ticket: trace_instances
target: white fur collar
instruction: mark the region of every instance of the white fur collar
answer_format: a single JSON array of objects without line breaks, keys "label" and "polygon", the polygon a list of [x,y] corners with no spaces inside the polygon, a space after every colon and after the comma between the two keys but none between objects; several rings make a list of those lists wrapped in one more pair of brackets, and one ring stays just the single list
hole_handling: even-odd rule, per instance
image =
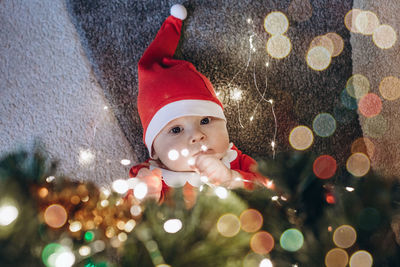
[{"label": "white fur collar", "polygon": [[[157,168],[161,169],[162,173],[162,178],[167,185],[171,187],[175,187],[175,188],[184,186],[186,182],[195,187],[199,187],[205,183],[201,181],[199,173],[193,172],[179,172],[171,171],[166,169],[160,168],[156,162],[150,159],[150,170]],[[236,159],[238,154],[238,152],[232,149],[234,143],[230,143],[226,155],[220,160],[230,169],[230,163]]]}]

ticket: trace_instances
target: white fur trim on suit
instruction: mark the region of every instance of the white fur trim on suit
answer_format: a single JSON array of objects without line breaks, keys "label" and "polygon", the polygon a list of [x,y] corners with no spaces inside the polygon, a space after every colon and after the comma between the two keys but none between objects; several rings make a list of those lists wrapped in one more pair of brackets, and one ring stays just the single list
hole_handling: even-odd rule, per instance
[{"label": "white fur trim on suit", "polygon": [[181,20],[185,20],[187,16],[187,11],[185,7],[183,5],[179,4],[176,4],[172,6],[170,10],[170,14],[175,17]]}]

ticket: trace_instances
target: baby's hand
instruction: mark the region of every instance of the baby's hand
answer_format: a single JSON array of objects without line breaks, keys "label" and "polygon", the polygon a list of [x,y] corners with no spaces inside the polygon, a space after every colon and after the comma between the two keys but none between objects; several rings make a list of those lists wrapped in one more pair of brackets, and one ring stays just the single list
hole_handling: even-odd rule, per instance
[{"label": "baby's hand", "polygon": [[212,184],[220,185],[218,184],[229,185],[232,181],[234,175],[232,171],[224,165],[222,161],[213,155],[201,154],[196,158],[195,167],[201,176],[206,176]]},{"label": "baby's hand", "polygon": [[157,200],[159,200],[161,193],[162,187],[161,170],[157,168],[153,170],[152,171],[147,168],[144,168],[140,169],[136,177],[135,178],[139,179],[139,180],[147,185],[148,191],[148,192],[145,198],[153,198]]}]

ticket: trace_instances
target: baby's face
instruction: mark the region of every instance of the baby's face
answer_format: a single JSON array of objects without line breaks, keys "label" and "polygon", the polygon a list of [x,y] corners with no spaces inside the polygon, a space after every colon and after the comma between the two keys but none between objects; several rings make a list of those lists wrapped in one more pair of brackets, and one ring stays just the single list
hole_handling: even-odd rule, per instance
[{"label": "baby's face", "polygon": [[229,146],[229,138],[226,126],[226,122],[222,119],[211,117],[189,116],[184,116],[171,121],[159,133],[154,140],[153,145],[153,158],[158,159],[170,170],[175,171],[194,171],[191,167],[196,157],[200,154],[210,154],[214,155],[220,159],[224,156]]}]

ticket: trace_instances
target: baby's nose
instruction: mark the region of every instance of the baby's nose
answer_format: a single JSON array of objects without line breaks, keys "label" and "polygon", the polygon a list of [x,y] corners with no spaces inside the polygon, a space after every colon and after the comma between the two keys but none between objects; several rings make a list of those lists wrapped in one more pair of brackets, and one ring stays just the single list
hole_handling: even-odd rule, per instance
[{"label": "baby's nose", "polygon": [[190,141],[192,144],[197,143],[204,140],[205,138],[205,134],[200,131],[195,131],[191,137],[191,140]]}]

